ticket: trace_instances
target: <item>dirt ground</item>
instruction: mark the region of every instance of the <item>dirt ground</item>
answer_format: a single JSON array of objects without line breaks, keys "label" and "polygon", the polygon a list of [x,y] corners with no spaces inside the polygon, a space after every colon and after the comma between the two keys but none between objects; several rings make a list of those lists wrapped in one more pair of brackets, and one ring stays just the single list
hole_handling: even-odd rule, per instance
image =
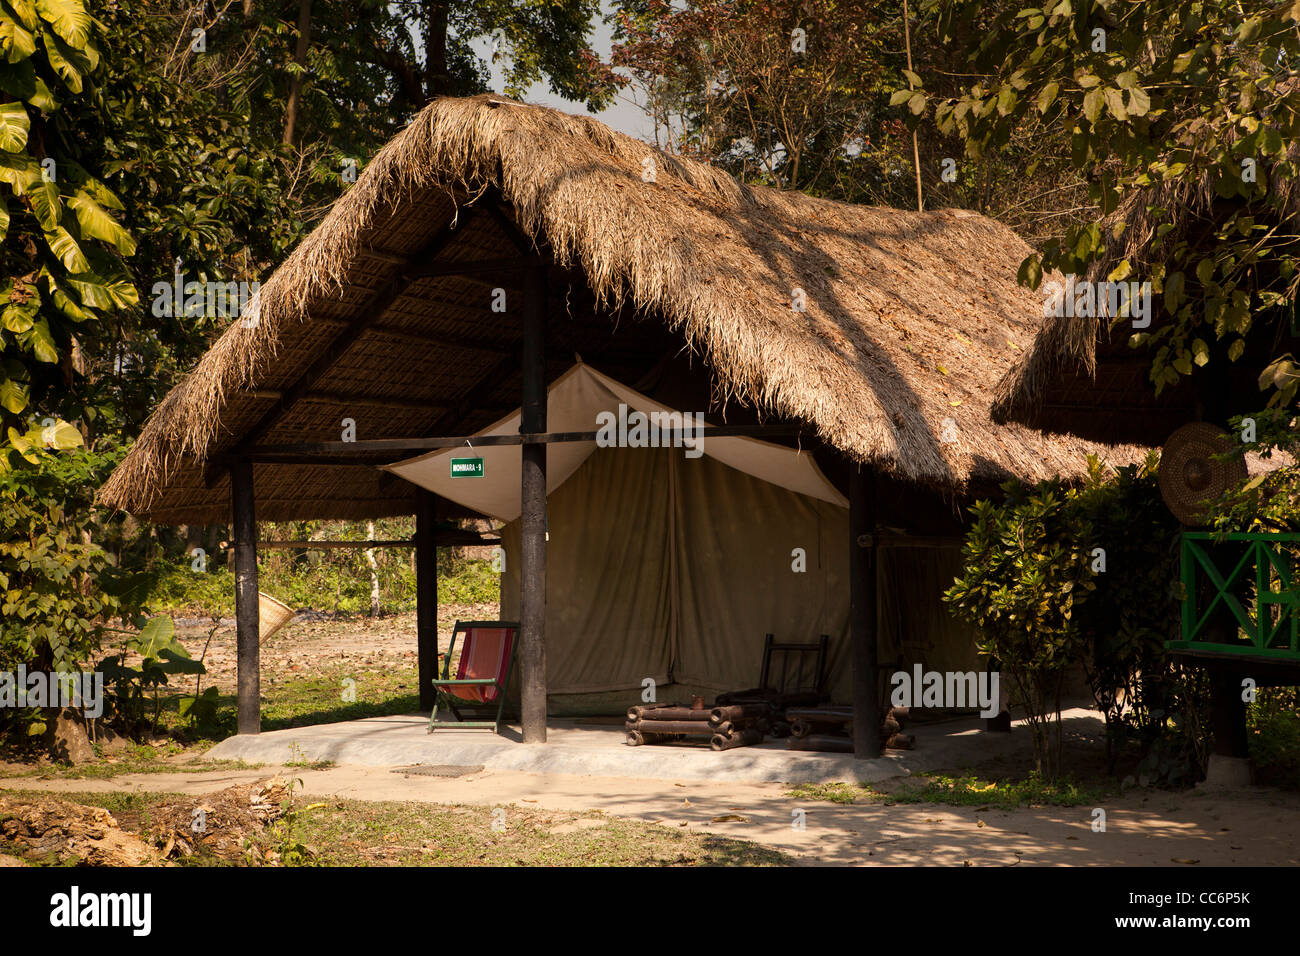
[{"label": "dirt ground", "polygon": [[277,774],[299,781],[302,797],[482,805],[485,814],[495,807],[575,811],[600,810],[612,816],[753,841],[787,853],[800,865],[965,865],[1292,866],[1300,864],[1300,795],[1260,789],[1240,792],[1135,791],[1104,801],[1106,831],[1093,831],[1094,807],[990,808],[888,803],[872,800],[846,805],[792,797],[787,786],[772,784],[724,784],[493,772],[446,778],[409,773],[410,768],[340,766],[317,770],[290,767],[191,774],[134,775],[108,780],[23,780],[0,784],[56,793],[83,791],[161,791],[204,795]]},{"label": "dirt ground", "polygon": [[[1105,831],[1094,829],[1095,807],[957,807],[931,803],[889,803],[863,795],[852,806],[793,796],[786,785],[717,783],[480,771],[453,778],[410,773],[408,768],[337,766],[324,768],[287,767],[121,775],[108,779],[0,779],[0,790],[25,789],[56,793],[145,791],[208,795],[280,774],[302,782],[298,791],[307,798],[467,805],[561,811],[601,811],[612,816],[747,840],[785,852],[800,865],[1124,865],[1143,866],[1300,865],[1300,794],[1263,789],[1226,792],[1135,789],[1098,803],[1105,814]],[[305,676],[336,662],[358,672],[415,667],[415,622],[413,613],[376,619],[302,620],[285,628],[262,646],[264,673],[274,680]],[[218,629],[207,650],[208,683],[233,693],[235,683],[234,622]],[[440,648],[445,650],[455,619],[495,617],[495,607],[440,607]],[[186,621],[177,633],[196,657],[202,652],[208,628]],[[1000,778],[1024,771],[1003,761],[982,768],[985,776]],[[892,791],[902,782],[890,780],[879,789]]]},{"label": "dirt ground", "polygon": [[[344,622],[332,619],[329,615],[315,612],[301,616],[264,641],[261,650],[262,675],[270,682],[309,674],[327,665],[338,665],[358,674],[371,670],[389,670],[399,665],[414,670],[416,662],[416,615],[412,612],[372,618],[353,616]],[[225,619],[218,625],[203,659],[208,672],[203,678],[204,686],[216,686],[223,694],[236,692],[236,637],[233,619]],[[478,605],[443,605],[439,607],[439,651],[446,651],[456,620],[496,619],[497,604]],[[213,624],[196,619],[177,619],[176,635],[196,659],[201,655]]]}]

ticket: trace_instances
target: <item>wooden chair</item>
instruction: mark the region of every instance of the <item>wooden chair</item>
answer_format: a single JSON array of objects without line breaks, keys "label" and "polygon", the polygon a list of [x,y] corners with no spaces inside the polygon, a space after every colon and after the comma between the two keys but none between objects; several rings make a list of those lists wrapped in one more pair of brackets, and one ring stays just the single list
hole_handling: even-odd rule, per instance
[{"label": "wooden chair", "polygon": [[[780,710],[788,706],[813,706],[825,700],[825,669],[829,639],[828,635],[822,634],[817,641],[804,643],[776,642],[775,635],[768,633],[765,639],[758,687],[719,695],[716,702],[718,706],[764,700]],[[774,656],[781,654],[779,679],[775,675]]]},{"label": "wooden chair", "polygon": [[[503,717],[507,690],[517,652],[519,626],[517,622],[457,620],[444,662],[442,677],[433,681],[436,696],[429,722],[428,733],[439,727],[492,729],[498,733]],[[450,666],[457,638],[462,633],[464,637],[455,679],[450,677]],[[439,706],[445,703],[455,720],[438,720]],[[480,719],[466,719],[461,710],[482,712],[469,715]],[[494,711],[495,719],[483,719]]]},{"label": "wooden chair", "polygon": [[[824,698],[825,667],[829,637],[823,633],[816,642],[800,643],[777,643],[773,634],[765,635],[764,651],[759,686],[775,690],[789,706],[793,699],[811,699],[814,704]],[[777,653],[781,653],[781,676],[778,682],[773,679],[773,658]],[[794,657],[794,670],[790,671],[791,657]],[[809,671],[805,680],[805,668]]]}]

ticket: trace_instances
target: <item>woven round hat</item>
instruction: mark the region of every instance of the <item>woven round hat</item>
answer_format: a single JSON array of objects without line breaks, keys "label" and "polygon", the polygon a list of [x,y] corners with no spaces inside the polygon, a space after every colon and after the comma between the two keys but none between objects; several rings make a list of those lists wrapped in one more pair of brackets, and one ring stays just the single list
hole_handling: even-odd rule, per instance
[{"label": "woven round hat", "polygon": [[1166,441],[1162,450],[1159,471],[1159,483],[1162,496],[1168,508],[1186,526],[1197,527],[1203,524],[1206,502],[1215,498],[1247,477],[1247,465],[1241,454],[1227,459],[1219,457],[1234,450],[1234,442],[1225,430],[1206,422],[1194,422],[1181,426]]},{"label": "woven round hat", "polygon": [[265,641],[291,620],[296,614],[294,609],[268,594],[259,591],[259,644]]}]

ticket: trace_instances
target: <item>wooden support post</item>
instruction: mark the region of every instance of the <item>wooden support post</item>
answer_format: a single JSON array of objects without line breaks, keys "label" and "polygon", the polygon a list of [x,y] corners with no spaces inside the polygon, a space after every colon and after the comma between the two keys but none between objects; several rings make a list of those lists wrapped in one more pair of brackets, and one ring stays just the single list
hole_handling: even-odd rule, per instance
[{"label": "wooden support post", "polygon": [[849,545],[850,549],[850,628],[851,632],[854,718],[853,725],[853,749],[856,759],[873,759],[881,756],[879,685],[876,619],[876,552],[873,476],[864,472],[857,463],[850,463]]},{"label": "wooden support post", "polygon": [[1224,661],[1212,661],[1209,666],[1211,689],[1211,728],[1213,735],[1213,754],[1225,757],[1247,759],[1250,755],[1248,741],[1247,706],[1242,696],[1243,669],[1238,665]]},{"label": "wooden support post", "polygon": [[230,471],[235,552],[237,647],[237,733],[242,734],[260,734],[260,624],[257,556],[257,533],[254,504],[253,463],[247,460],[239,460],[233,463]]},{"label": "wooden support post", "polygon": [[420,708],[432,710],[437,695],[431,682],[438,676],[437,575],[435,528],[436,522],[436,494],[422,488],[417,493],[415,544],[417,618],[417,665]]},{"label": "wooden support post", "polygon": [[[546,443],[522,444],[520,592],[520,641],[521,719],[524,743],[544,743],[546,739],[547,695],[545,641],[547,504],[546,499]],[[529,270],[526,286],[523,320],[523,397],[520,431],[537,435],[546,431],[547,398],[545,377],[546,275],[542,267]]]}]

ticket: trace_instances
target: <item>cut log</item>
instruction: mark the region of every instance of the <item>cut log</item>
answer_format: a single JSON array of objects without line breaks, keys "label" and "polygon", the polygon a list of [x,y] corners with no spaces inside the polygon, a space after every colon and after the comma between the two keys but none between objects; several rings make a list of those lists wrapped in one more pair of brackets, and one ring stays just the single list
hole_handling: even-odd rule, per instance
[{"label": "cut log", "polygon": [[915,745],[915,736],[910,734],[896,733],[888,738],[885,745],[887,749],[914,749]]},{"label": "cut log", "polygon": [[715,734],[710,738],[710,748],[714,751],[723,751],[746,746],[752,746],[763,742],[763,732],[750,728],[729,735]]},{"label": "cut log", "polygon": [[714,732],[705,721],[669,720],[649,720],[644,718],[638,721],[630,722],[625,726],[627,730],[638,730],[644,733],[665,733],[688,734],[698,736],[711,736]]},{"label": "cut log", "polygon": [[626,744],[633,746],[651,745],[668,743],[682,739],[682,735],[674,734],[665,734],[647,733],[637,730],[628,730],[626,737]]},{"label": "cut log", "polygon": [[665,706],[661,707],[634,707],[629,709],[628,716],[629,720],[686,721],[698,721],[702,723],[707,723],[710,716],[710,711],[705,709],[695,709],[679,706]]},{"label": "cut log", "polygon": [[829,734],[811,734],[802,738],[790,737],[787,741],[788,750],[845,753],[852,753],[854,749],[852,737]]},{"label": "cut log", "polygon": [[845,733],[846,729],[851,730],[851,725],[833,722],[815,721],[805,718],[797,718],[790,721],[791,732],[792,736],[800,738],[819,733]]},{"label": "cut log", "polygon": [[823,707],[786,707],[786,715],[787,719],[803,718],[815,721],[829,723],[841,723],[852,722],[854,715],[853,707],[843,706],[827,706]]},{"label": "cut log", "polygon": [[772,708],[766,703],[748,703],[714,707],[710,713],[710,723],[716,726],[726,721],[738,722],[742,720],[769,717]]}]

